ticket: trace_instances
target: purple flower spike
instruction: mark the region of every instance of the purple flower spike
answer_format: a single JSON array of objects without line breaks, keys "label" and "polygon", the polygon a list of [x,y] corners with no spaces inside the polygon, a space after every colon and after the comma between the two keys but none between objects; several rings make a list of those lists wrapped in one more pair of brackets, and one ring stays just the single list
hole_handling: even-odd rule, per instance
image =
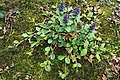
[{"label": "purple flower spike", "polygon": [[63,20],[65,24],[68,24],[69,20],[69,14],[66,13],[64,16]]},{"label": "purple flower spike", "polygon": [[65,10],[65,3],[63,2],[61,2],[58,7],[58,8],[60,12]]},{"label": "purple flower spike", "polygon": [[90,27],[90,30],[95,30],[96,24],[94,23],[92,23]]},{"label": "purple flower spike", "polygon": [[80,29],[82,28],[82,26],[81,22],[78,22],[77,24],[77,28]]},{"label": "purple flower spike", "polygon": [[73,12],[73,16],[76,16],[81,13],[80,12],[79,8],[81,7],[78,6],[74,8],[72,12]]}]

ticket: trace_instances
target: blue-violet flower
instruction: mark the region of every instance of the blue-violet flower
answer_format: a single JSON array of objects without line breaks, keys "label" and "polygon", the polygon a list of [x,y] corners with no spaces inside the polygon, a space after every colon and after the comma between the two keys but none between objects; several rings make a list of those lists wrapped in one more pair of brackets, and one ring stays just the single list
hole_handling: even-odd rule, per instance
[{"label": "blue-violet flower", "polygon": [[63,2],[61,2],[58,7],[58,8],[60,12],[65,10],[65,3]]},{"label": "blue-violet flower", "polygon": [[77,24],[77,28],[80,29],[82,28],[82,26],[81,22],[78,22]]},{"label": "blue-violet flower", "polygon": [[94,23],[92,23],[90,27],[90,30],[95,30],[96,24]]},{"label": "blue-violet flower", "polygon": [[65,24],[68,24],[69,20],[69,14],[65,13],[63,20]]},{"label": "blue-violet flower", "polygon": [[78,6],[74,8],[72,12],[73,14],[73,16],[76,16],[81,13],[80,12],[79,8],[81,7]]}]

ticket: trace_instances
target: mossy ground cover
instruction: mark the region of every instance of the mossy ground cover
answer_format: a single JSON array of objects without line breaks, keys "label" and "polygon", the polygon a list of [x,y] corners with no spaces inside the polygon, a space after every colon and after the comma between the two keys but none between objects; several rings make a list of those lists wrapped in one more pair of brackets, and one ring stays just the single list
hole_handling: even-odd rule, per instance
[{"label": "mossy ground cover", "polygon": [[[45,11],[48,11],[53,10],[52,5],[55,5],[60,3],[60,0],[49,0],[51,1],[45,0],[13,0],[2,0],[0,7],[0,10],[8,12],[10,10],[8,9],[13,9],[17,8],[20,10],[20,14],[16,14],[15,22],[13,22],[13,33],[14,34],[10,35],[3,34],[3,28],[5,25],[4,18],[1,18],[0,21],[0,27],[2,27],[2,31],[0,28],[0,68],[4,69],[3,70],[0,74],[0,79],[5,80],[49,80],[59,80],[61,79],[57,73],[58,72],[57,70],[63,67],[64,67],[64,65],[60,65],[60,63],[56,63],[55,67],[53,67],[53,71],[48,73],[42,69],[39,65],[40,62],[44,62],[43,61],[45,57],[41,54],[43,53],[41,48],[36,48],[36,50],[31,57],[26,54],[25,53],[30,50],[30,46],[27,41],[23,43],[17,48],[13,48],[14,46],[13,41],[16,40],[21,40],[21,36],[20,35],[25,32],[32,31],[34,27],[35,23],[39,23],[43,21],[44,20],[44,16],[40,15]],[[107,73],[106,69],[109,67],[106,61],[98,62],[100,63],[93,62],[93,64],[92,64],[87,61],[83,60],[82,62],[81,60],[82,67],[79,69],[78,70],[79,72],[76,71],[76,69],[71,69],[70,72],[69,76],[67,76],[66,80],[96,80],[100,78],[100,79],[107,80],[102,78],[107,78],[111,80],[119,80],[119,76],[113,76],[111,72],[108,76]],[[100,34],[103,39],[103,42],[108,42],[109,45],[108,46],[111,50],[114,49],[113,53],[119,55],[119,44],[120,46],[119,37],[116,31],[119,31],[119,27],[120,25],[116,25],[107,20],[108,17],[112,16],[112,11],[114,10],[110,7],[104,4],[104,2],[102,2],[100,8],[103,10],[107,12],[104,17],[100,17],[101,22],[102,24],[100,28]],[[82,1],[76,0],[77,1],[71,0],[65,0],[67,6],[71,6],[80,5],[84,10],[84,6],[81,6]],[[88,6],[89,4],[93,6],[100,2],[95,0],[91,1],[88,0],[87,3]],[[116,1],[115,3],[116,5],[114,6],[117,6]]]}]

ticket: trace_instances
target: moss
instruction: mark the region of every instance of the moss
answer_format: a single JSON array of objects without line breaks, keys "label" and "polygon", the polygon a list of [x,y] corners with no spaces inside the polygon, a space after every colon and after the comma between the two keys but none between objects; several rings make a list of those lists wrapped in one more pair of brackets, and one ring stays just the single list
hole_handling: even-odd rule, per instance
[{"label": "moss", "polygon": [[[4,36],[4,38],[2,39],[0,39],[0,67],[5,64],[8,66],[10,66],[13,61],[14,63],[14,67],[10,68],[10,74],[7,72],[6,71],[2,74],[0,76],[6,80],[15,80],[20,79],[24,80],[27,74],[28,76],[34,80],[38,80],[40,79],[44,80],[51,79],[53,80],[60,79],[58,74],[56,74],[59,67],[59,70],[62,66],[63,68],[63,65],[58,65],[61,63],[56,63],[56,66],[58,66],[52,69],[56,70],[51,72],[52,73],[46,73],[43,69],[39,67],[39,62],[41,62],[43,57],[42,52],[40,52],[41,48],[38,48],[38,50],[34,52],[33,56],[31,56],[25,55],[25,52],[29,51],[29,46],[26,42],[21,45],[17,48],[8,48],[8,46],[13,46],[13,41],[17,39],[18,40],[20,40],[20,35],[25,32],[33,30],[35,22],[42,22],[42,21],[44,17],[40,14],[47,10],[50,10],[50,6],[54,4],[55,5],[59,2],[61,1],[59,0],[18,0],[4,0],[2,4],[0,4],[0,10],[3,10],[7,12],[11,9],[17,8],[20,10],[20,14],[17,14],[16,17],[15,22],[13,22],[13,28],[14,34],[10,36],[8,35],[4,35],[2,29],[0,32],[0,37]],[[85,61],[81,62],[83,67],[79,69],[79,72],[74,72],[77,70],[70,70],[70,76],[67,77],[68,80],[80,80],[78,79],[85,80],[96,80],[97,75],[101,75],[103,74],[106,67],[104,63],[101,62],[98,66],[98,64],[93,64],[93,65]],[[119,47],[119,42],[118,44],[119,38],[119,36],[116,36],[116,30],[118,30],[118,27],[114,25],[111,25],[108,20],[107,22],[107,17],[111,15],[112,14],[110,9],[108,8],[110,7],[102,6],[102,10],[109,10],[105,12],[107,12],[107,15],[103,18],[101,18],[102,26],[100,30],[101,36],[103,37],[104,41],[108,38],[110,39],[110,42],[112,42],[113,47]],[[81,5],[81,2],[77,2],[74,0],[64,0],[68,3],[67,6],[72,5]],[[3,18],[1,21],[0,19],[0,27],[4,28],[5,23]],[[88,3],[92,3],[92,5],[94,5],[96,4],[96,0],[93,1]]]}]

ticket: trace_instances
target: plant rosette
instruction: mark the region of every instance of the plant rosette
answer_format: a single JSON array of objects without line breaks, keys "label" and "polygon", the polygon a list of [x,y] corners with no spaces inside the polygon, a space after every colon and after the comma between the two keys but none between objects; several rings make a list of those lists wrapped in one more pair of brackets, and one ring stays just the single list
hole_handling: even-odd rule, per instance
[{"label": "plant rosette", "polygon": [[[43,14],[47,16],[47,18],[41,23],[36,23],[35,25],[36,27],[34,32],[30,32],[24,33],[22,35],[26,41],[27,39],[31,45],[32,51],[33,49],[34,48],[40,46],[44,48],[44,55],[48,56],[47,57],[47,59],[42,63],[39,65],[45,69],[45,71],[51,71],[52,61],[56,59],[59,61],[64,61],[66,65],[72,64],[73,65],[72,68],[77,68],[81,67],[81,65],[78,61],[82,59],[81,58],[87,59],[88,61],[92,63],[93,59],[96,59],[101,62],[102,56],[106,50],[105,45],[105,43],[99,43],[99,41],[101,38],[96,37],[95,33],[96,34],[97,33],[96,28],[96,23],[94,22],[90,23],[92,24],[87,24],[87,23],[81,20],[81,18],[84,16],[81,14],[80,7],[78,6],[74,8],[71,7],[67,8],[65,7],[65,3],[63,2],[61,2],[58,6],[57,10],[53,12],[51,11]],[[58,71],[61,78],[64,79],[68,74],[69,73],[65,71],[65,73],[64,73],[59,70],[60,71]],[[64,47],[65,53],[63,54],[59,52],[61,54],[57,54],[56,50],[58,49],[62,50],[60,49]],[[90,13],[89,16],[91,16],[92,17]],[[43,47],[44,45],[45,47],[45,48]],[[32,53],[29,54],[32,55]],[[50,14],[50,18],[49,16]],[[33,38],[35,39],[32,39]]]}]

